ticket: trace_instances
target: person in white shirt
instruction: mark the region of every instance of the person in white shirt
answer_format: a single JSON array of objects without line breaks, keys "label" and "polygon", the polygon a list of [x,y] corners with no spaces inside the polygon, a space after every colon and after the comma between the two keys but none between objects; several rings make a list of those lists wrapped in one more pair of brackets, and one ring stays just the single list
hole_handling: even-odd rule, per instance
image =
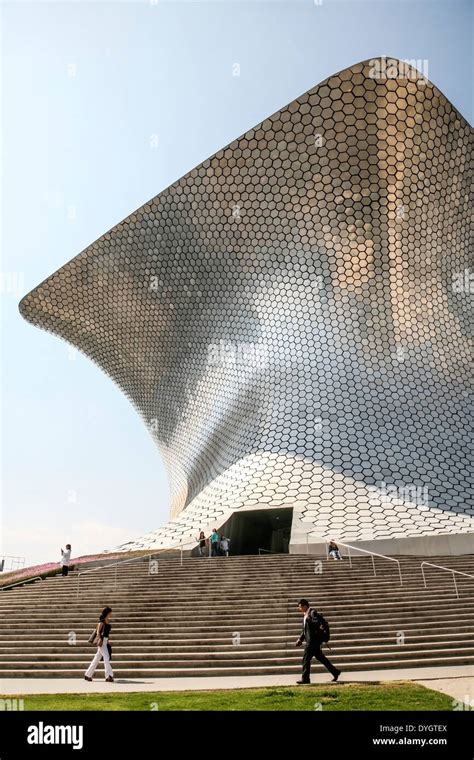
[{"label": "person in white shirt", "polygon": [[229,556],[229,539],[222,535],[221,534],[220,544],[221,554],[224,556]]},{"label": "person in white shirt", "polygon": [[66,543],[66,550],[61,549],[61,556],[62,576],[68,576],[69,567],[71,556],[71,545]]}]

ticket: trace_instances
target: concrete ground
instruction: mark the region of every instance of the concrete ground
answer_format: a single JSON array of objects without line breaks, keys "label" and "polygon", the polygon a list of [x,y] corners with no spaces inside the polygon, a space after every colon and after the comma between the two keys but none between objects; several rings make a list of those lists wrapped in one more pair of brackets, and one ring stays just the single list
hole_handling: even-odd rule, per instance
[{"label": "concrete ground", "polygon": [[[96,679],[91,683],[81,679],[34,678],[26,679],[0,679],[0,695],[53,694],[69,693],[73,694],[123,692],[149,692],[172,691],[229,689],[280,686],[294,686],[298,676],[292,675],[232,676],[173,678],[118,678],[113,684],[105,683],[103,671],[99,670]],[[449,695],[474,710],[474,666],[439,667],[377,670],[343,673],[338,684],[399,681],[413,681]],[[332,682],[329,674],[314,668],[312,676],[312,684],[327,684]]]},{"label": "concrete ground", "polygon": [[416,682],[422,685],[439,692],[452,696],[459,704],[456,705],[456,709],[463,710],[469,709],[474,711],[474,676],[461,677],[445,679],[421,680]]}]

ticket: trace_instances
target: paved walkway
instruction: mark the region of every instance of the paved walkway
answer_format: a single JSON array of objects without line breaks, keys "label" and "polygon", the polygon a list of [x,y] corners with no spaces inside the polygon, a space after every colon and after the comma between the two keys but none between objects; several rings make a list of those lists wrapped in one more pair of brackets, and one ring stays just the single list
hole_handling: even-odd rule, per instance
[{"label": "paved walkway", "polygon": [[423,680],[417,682],[422,685],[439,692],[452,696],[458,704],[452,707],[461,710],[469,709],[474,711],[474,676],[461,677],[445,679]]},{"label": "paved walkway", "polygon": [[[96,680],[91,683],[81,679],[34,678],[24,679],[0,679],[0,695],[7,695],[79,693],[144,692],[229,689],[295,685],[298,676],[292,675],[232,676],[173,678],[119,678],[112,684],[104,682],[103,671],[99,670]],[[345,673],[341,676],[339,683],[356,683],[400,681],[414,681],[464,701],[464,696],[474,697],[474,666],[438,667],[365,671]],[[315,684],[331,684],[330,674],[314,670],[311,681]]]}]

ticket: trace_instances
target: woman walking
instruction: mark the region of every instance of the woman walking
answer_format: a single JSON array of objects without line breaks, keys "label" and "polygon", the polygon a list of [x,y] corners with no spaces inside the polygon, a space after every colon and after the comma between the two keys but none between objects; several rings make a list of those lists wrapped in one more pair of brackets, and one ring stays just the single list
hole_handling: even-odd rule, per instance
[{"label": "woman walking", "polygon": [[85,680],[92,681],[94,673],[101,659],[103,658],[106,678],[106,682],[114,682],[112,667],[110,663],[109,644],[109,640],[111,628],[112,608],[106,606],[101,613],[96,629],[97,641],[97,651],[84,675]]}]

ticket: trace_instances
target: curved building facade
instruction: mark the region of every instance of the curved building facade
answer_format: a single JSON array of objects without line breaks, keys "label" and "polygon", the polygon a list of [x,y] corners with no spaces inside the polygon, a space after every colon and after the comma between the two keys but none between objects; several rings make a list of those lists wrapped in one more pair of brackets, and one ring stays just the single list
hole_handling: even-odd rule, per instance
[{"label": "curved building facade", "polygon": [[28,321],[65,339],[98,364],[129,397],[152,434],[166,463],[171,489],[170,523],[122,547],[129,548],[170,546],[227,521],[238,512],[292,510],[291,550],[328,535],[349,542],[422,540],[459,541],[473,550],[474,513],[468,408],[474,276],[469,262],[472,155],[472,129],[440,91],[410,66],[365,61],[328,78],[223,148],[133,213],[29,293],[21,302],[20,311]]}]

